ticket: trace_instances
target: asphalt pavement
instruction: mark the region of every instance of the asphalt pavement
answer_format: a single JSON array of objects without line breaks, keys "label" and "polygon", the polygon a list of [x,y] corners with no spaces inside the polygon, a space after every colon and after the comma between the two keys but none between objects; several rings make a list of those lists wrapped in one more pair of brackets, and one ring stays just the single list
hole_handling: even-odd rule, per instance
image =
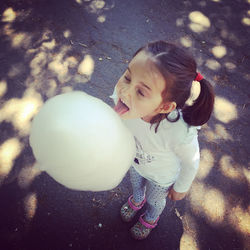
[{"label": "asphalt pavement", "polygon": [[[249,163],[250,147],[249,119],[250,45],[250,0],[182,0],[178,1],[162,0],[19,0],[1,0],[0,11],[0,250],[63,250],[67,249],[106,250],[138,249],[151,250],[190,250],[235,250],[250,249]],[[127,224],[120,220],[119,209],[132,191],[127,174],[119,186],[110,191],[100,192],[72,191],[58,183],[45,173],[39,173],[33,168],[35,160],[28,142],[31,120],[45,101],[55,95],[74,90],[80,90],[99,98],[111,106],[113,101],[109,98],[117,81],[125,69],[134,52],[145,43],[160,39],[176,43],[190,51],[196,58],[199,70],[214,86],[216,95],[215,107],[212,118],[199,132],[201,155],[201,162],[199,172],[186,198],[178,202],[168,201],[157,227],[145,241],[135,241],[130,237],[129,228],[137,221]]]}]

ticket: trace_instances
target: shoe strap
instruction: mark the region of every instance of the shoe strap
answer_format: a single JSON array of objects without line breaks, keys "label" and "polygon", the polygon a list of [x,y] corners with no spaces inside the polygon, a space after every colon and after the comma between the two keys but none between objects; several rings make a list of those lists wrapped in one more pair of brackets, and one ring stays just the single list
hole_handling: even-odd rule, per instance
[{"label": "shoe strap", "polygon": [[143,217],[145,214],[145,213],[141,215],[139,219],[140,223],[146,227],[147,228],[152,229],[156,227],[157,225],[157,223],[160,217],[158,217],[154,223],[155,224],[150,224],[146,222],[143,218]]},{"label": "shoe strap", "polygon": [[137,211],[141,209],[144,205],[146,201],[146,198],[144,198],[144,199],[140,205],[139,206],[135,206],[132,202],[131,200],[132,200],[133,195],[131,195],[128,199],[128,203],[131,208],[135,211]]}]

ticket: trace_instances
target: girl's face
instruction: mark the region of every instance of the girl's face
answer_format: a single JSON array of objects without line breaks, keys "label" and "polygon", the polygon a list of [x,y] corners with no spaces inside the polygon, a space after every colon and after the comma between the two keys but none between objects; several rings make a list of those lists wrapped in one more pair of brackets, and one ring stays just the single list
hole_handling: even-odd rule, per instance
[{"label": "girl's face", "polygon": [[133,58],[124,74],[121,77],[116,85],[116,91],[119,99],[117,104],[114,109],[123,119],[127,119],[142,118],[144,121],[149,122],[156,115],[160,113],[167,113],[165,107],[162,103],[163,99],[161,94],[165,88],[165,81],[163,77],[154,65],[151,58],[150,54],[143,51],[141,51]]}]

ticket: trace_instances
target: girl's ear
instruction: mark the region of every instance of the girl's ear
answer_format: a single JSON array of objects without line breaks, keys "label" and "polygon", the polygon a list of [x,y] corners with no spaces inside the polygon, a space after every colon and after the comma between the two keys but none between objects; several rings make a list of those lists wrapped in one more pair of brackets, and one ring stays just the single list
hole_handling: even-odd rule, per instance
[{"label": "girl's ear", "polygon": [[165,103],[160,106],[160,111],[158,112],[164,114],[172,112],[176,107],[177,106],[175,102],[167,102],[169,103]]}]

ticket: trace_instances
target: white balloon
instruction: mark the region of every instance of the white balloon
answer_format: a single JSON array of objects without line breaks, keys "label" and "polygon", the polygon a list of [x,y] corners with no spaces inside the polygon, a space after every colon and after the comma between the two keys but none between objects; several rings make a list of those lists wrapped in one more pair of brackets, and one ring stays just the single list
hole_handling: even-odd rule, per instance
[{"label": "white balloon", "polygon": [[100,191],[109,190],[117,186],[122,180],[130,166],[135,155],[135,142],[132,135],[122,122],[117,113],[110,107],[101,100],[78,91],[68,93],[56,96],[48,100],[41,109],[32,122],[30,138],[30,144],[40,169],[45,171],[57,181],[69,188],[77,190],[85,190]]}]

